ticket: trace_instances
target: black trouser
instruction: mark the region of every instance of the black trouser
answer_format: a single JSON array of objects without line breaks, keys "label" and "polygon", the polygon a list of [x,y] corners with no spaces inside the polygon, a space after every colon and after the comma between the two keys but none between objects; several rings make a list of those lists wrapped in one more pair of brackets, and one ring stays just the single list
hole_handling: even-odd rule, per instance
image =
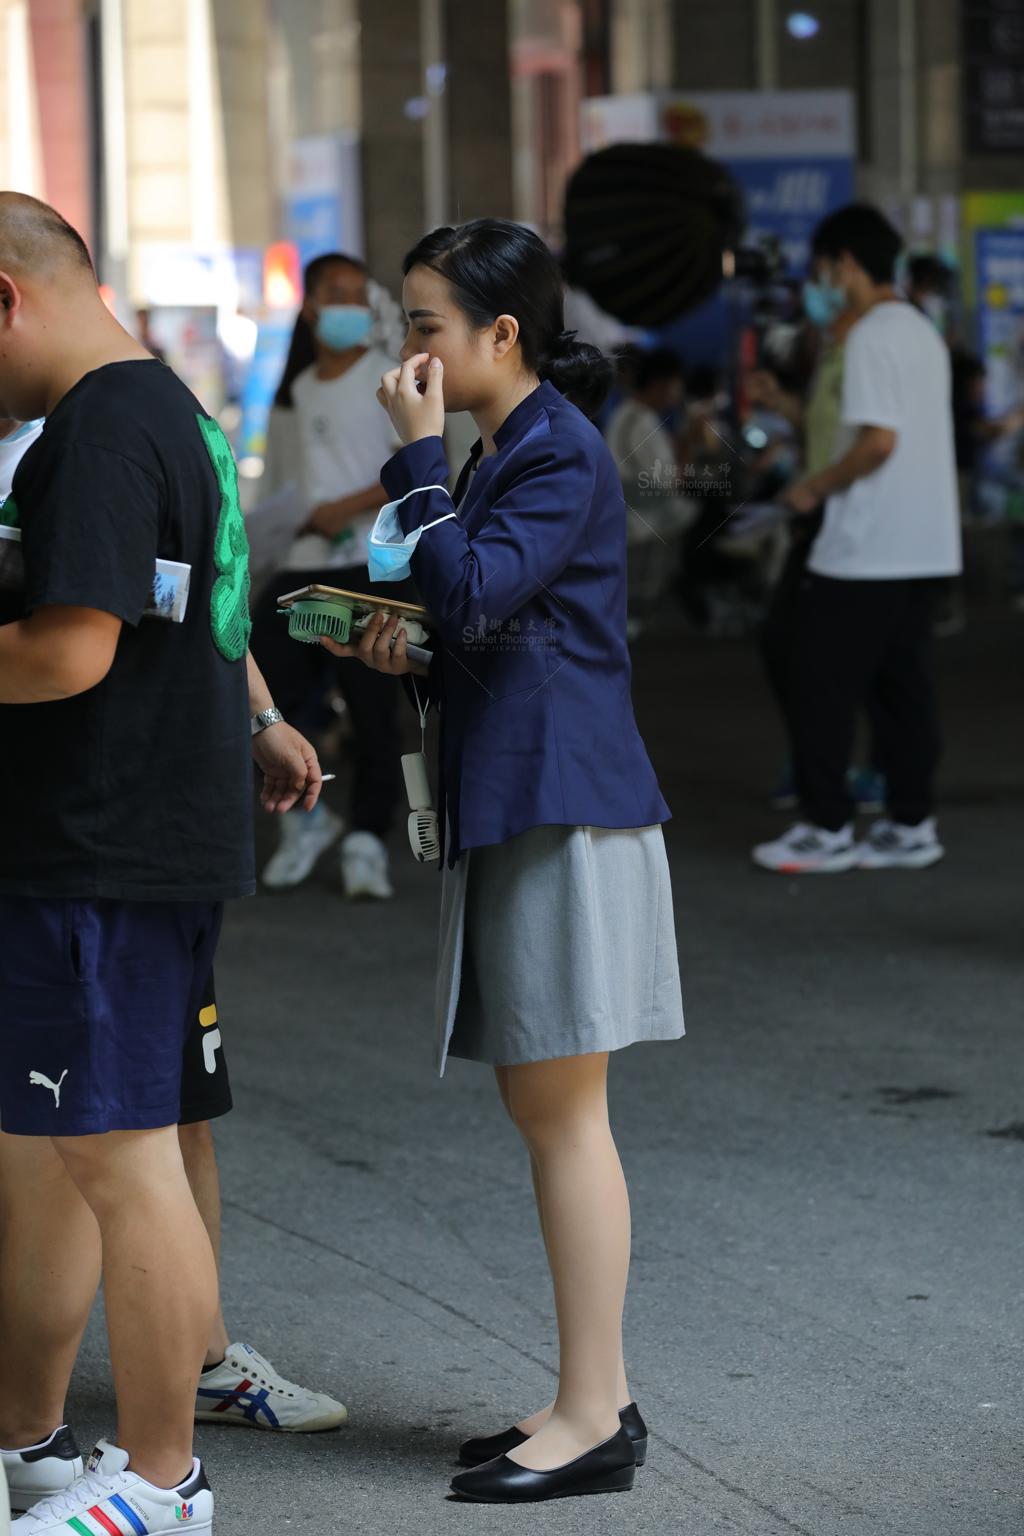
[{"label": "black trouser", "polygon": [[366,566],[278,572],[267,584],[254,605],[251,650],[266,680],[276,707],[305,735],[315,735],[324,723],[324,695],[337,684],[350,711],[353,728],[354,768],[350,822],[351,830],[367,830],[382,838],[391,830],[403,790],[401,763],[402,742],[399,718],[400,689],[395,679],[373,671],[358,660],[333,658],[320,645],[298,642],[288,636],[288,620],[278,613],[278,596],[315,583],[359,592],[392,593],[407,600],[416,598],[412,582],[371,587]]},{"label": "black trouser", "polygon": [[[792,542],[760,628],[759,639],[760,650],[767,677],[784,722],[792,756],[794,752],[793,657],[797,634],[797,617],[800,591],[814,537],[822,522],[821,513],[802,520],[799,528],[792,534]],[[811,524],[808,531],[804,531],[803,523]]]},{"label": "black trouser", "polygon": [[942,748],[931,662],[933,582],[926,580],[837,580],[808,573],[803,577],[797,604],[792,679],[793,723],[797,788],[805,815],[818,826],[836,832],[852,819],[854,808],[845,783],[859,709],[869,704],[879,766],[887,780],[887,808],[894,821],[915,826],[932,813],[934,776]]}]

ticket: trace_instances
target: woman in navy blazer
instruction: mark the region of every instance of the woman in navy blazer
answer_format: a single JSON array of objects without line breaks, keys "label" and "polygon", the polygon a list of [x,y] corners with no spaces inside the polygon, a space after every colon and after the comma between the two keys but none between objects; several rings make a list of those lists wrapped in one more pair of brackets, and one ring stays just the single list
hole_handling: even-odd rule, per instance
[{"label": "woman in navy blazer", "polygon": [[[626,635],[626,514],[618,471],[598,431],[574,403],[594,404],[607,383],[607,362],[563,330],[563,289],[557,263],[541,240],[521,226],[491,219],[427,234],[406,259],[403,297],[409,328],[401,368],[384,375],[379,395],[405,445],[381,472],[400,525],[390,541],[413,545],[410,567],[432,618],[433,656],[429,669],[409,659],[395,619],[375,621],[359,647],[329,647],[391,674],[420,674],[441,717],[441,797],[447,829],[438,996],[439,1052],[492,1063],[503,1102],[526,1143],[554,1285],[560,1340],[560,1379],[555,1403],[503,1433],[465,1442],[460,1458],[472,1468],[451,1484],[463,1498],[515,1502],[629,1488],[646,1452],[646,1427],[630,1397],[622,1356],[621,1324],[630,1246],[629,1201],[607,1114],[608,1053],[637,1040],[676,1039],[684,1032],[663,822],[669,814],[635,723]],[[451,498],[441,437],[445,410],[470,410],[482,434]]]}]

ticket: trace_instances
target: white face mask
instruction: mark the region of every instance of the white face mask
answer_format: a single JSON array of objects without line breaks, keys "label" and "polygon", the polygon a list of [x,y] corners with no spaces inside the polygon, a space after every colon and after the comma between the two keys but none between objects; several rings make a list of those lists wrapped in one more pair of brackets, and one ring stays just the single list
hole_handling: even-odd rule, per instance
[{"label": "white face mask", "polygon": [[921,304],[924,311],[940,333],[945,334],[948,321],[948,301],[942,295],[935,293],[928,293],[922,297]]},{"label": "white face mask", "polygon": [[453,511],[404,535],[397,514],[397,508],[405,499],[424,490],[439,490],[450,496],[448,488],[442,484],[416,488],[397,500],[388,503],[380,510],[368,540],[368,568],[371,582],[396,582],[411,576],[410,558],[424,532],[442,522],[458,515]]}]

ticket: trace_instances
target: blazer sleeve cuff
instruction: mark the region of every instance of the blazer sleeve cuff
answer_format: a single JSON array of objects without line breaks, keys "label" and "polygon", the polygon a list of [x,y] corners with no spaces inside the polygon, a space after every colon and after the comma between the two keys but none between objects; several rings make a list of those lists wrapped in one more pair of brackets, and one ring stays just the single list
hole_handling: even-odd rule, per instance
[{"label": "blazer sleeve cuff", "polygon": [[390,496],[401,495],[425,483],[447,483],[449,468],[441,437],[433,436],[417,440],[400,448],[386,463],[381,472],[381,480]]}]

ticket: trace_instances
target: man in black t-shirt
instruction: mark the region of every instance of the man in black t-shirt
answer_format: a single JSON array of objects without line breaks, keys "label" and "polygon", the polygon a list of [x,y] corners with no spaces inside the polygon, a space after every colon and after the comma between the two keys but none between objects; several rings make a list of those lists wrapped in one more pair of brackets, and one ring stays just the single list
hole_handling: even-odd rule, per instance
[{"label": "man in black t-shirt", "polygon": [[[118,1445],[100,1442],[86,1478],[72,1481],[57,1504],[34,1506],[33,1536],[74,1524],[168,1532],[185,1520],[208,1530],[213,1497],[191,1449],[196,1390],[217,1293],[214,1257],[185,1175],[177,1137],[184,1035],[204,998],[224,900],[253,890],[250,759],[264,770],[263,803],[272,810],[316,803],[321,775],[310,745],[278,718],[248,651],[247,551],[231,451],[219,428],[174,375],[136,344],[105,309],[84,244],[57,213],[32,199],[0,192],[0,416],[47,419],[46,430],[18,467],[3,519],[21,528],[25,588],[4,594],[0,622],[0,1118],[5,1158],[55,1214],[46,1251],[18,1251],[4,1271],[0,1314],[0,1443],[8,1447],[47,1444],[54,1435],[101,1254],[119,1420]],[[36,1307],[16,1305],[35,1282]]]}]

